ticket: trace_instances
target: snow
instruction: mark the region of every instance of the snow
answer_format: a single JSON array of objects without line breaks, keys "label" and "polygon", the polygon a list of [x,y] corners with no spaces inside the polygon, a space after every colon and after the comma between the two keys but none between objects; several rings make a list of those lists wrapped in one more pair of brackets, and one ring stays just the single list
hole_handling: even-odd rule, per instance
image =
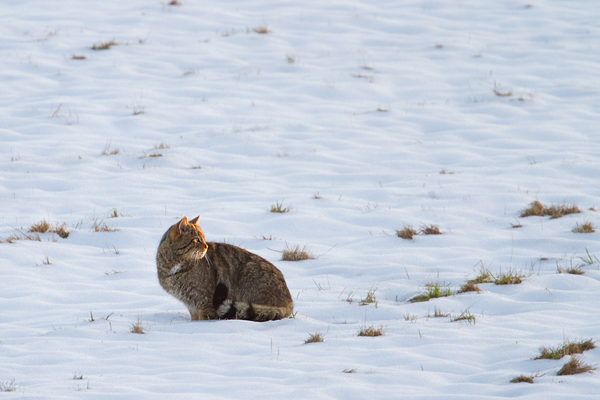
[{"label": "snow", "polygon": [[[599,4],[587,1],[391,1],[299,2],[235,1],[212,3],[183,0],[175,7],[164,1],[93,2],[28,0],[0,3],[0,240],[0,384],[16,389],[2,394],[5,398],[198,399],[392,399],[470,398],[593,399],[600,391],[598,372],[564,377],[555,374],[567,360],[534,360],[541,346],[555,347],[567,340],[600,339],[600,262],[584,266],[585,275],[557,274],[557,269],[579,264],[587,252],[600,258],[599,233],[575,234],[571,228],[588,220],[600,227],[599,206],[600,41]],[[241,321],[190,322],[187,309],[158,286],[154,256],[163,232],[183,216],[198,216],[208,240],[232,243],[267,258],[283,272],[295,302],[296,318],[264,323]],[[493,274],[512,271],[525,275],[521,285],[481,284],[482,293],[465,293],[414,304],[408,301],[436,282],[455,291],[485,265]],[[558,219],[518,216],[535,199],[545,204],[577,204],[583,212]],[[69,226],[69,238],[41,233],[41,241],[4,241],[42,220]],[[406,224],[418,228],[424,224],[438,224],[443,235],[420,235],[405,241],[394,234]],[[281,262],[280,250],[296,245],[307,248],[317,258],[299,262]],[[356,336],[362,327],[383,327],[385,335],[373,338]],[[600,366],[600,348],[583,353],[585,363]],[[533,385],[508,383],[520,374],[538,376]],[[466,310],[476,317],[476,324],[450,320]],[[303,344],[310,334],[323,333],[324,343]],[[269,213],[270,206],[282,201],[290,213]],[[374,288],[377,305],[358,305]],[[118,44],[107,50],[92,50],[91,46],[113,40]],[[129,332],[138,321],[148,332],[142,335]],[[94,232],[93,224],[106,224],[112,231]],[[451,316],[433,318],[436,309]]]}]

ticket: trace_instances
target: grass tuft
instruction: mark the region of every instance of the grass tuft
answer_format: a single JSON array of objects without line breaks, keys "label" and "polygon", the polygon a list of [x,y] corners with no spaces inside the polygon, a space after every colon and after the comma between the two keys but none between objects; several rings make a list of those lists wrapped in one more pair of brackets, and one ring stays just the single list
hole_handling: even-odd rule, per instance
[{"label": "grass tuft", "polygon": [[307,245],[302,248],[298,245],[294,247],[289,248],[286,242],[286,248],[282,252],[282,261],[298,261],[311,259],[315,258],[307,251]]},{"label": "grass tuft", "polygon": [[469,312],[471,311],[465,310],[459,316],[452,318],[452,321],[466,321],[470,323],[475,324],[476,322],[476,317]]},{"label": "grass tuft", "polygon": [[155,149],[169,149],[170,147],[169,145],[163,142],[159,143],[159,144],[154,146]]},{"label": "grass tuft", "polygon": [[42,220],[42,221],[35,223],[31,225],[28,231],[31,232],[42,233],[46,233],[50,230],[51,226],[50,223],[45,220]]},{"label": "grass tuft", "polygon": [[11,379],[13,380],[5,382],[0,382],[0,392],[13,392],[17,390],[15,383],[15,379]]},{"label": "grass tuft", "polygon": [[110,155],[116,155],[120,153],[120,151],[121,150],[117,149],[110,150],[111,143],[109,142],[108,142],[103,149],[100,154],[103,155],[107,156]]},{"label": "grass tuft", "polygon": [[403,229],[400,230],[396,230],[396,235],[403,239],[410,240],[414,239],[412,238],[419,233],[410,225],[405,225]]},{"label": "grass tuft", "polygon": [[429,225],[423,225],[421,226],[419,231],[421,234],[430,235],[438,235],[443,233],[440,230],[438,225],[431,224]]},{"label": "grass tuft", "polygon": [[130,330],[131,333],[140,334],[144,334],[148,331],[141,325],[141,322],[139,318],[138,317],[138,321],[136,323],[132,324],[132,326]]},{"label": "grass tuft", "polygon": [[69,231],[68,231],[66,223],[59,224],[57,223],[53,228],[50,223],[45,220],[41,221],[33,224],[29,227],[28,232],[33,233],[40,233],[44,234],[49,232],[58,234],[61,238],[66,239],[69,235]]},{"label": "grass tuft", "polygon": [[525,275],[517,274],[515,270],[513,270],[515,269],[511,270],[507,273],[503,273],[501,272],[498,276],[494,277],[494,283],[497,285],[507,285],[518,284],[522,283],[522,279]]},{"label": "grass tuft", "polygon": [[260,26],[253,29],[253,31],[259,34],[267,34],[271,32],[267,27],[265,24],[264,26]]},{"label": "grass tuft", "polygon": [[112,41],[97,43],[99,44],[95,44],[90,48],[93,50],[106,50],[110,49],[110,47],[117,45],[117,43],[111,40]]},{"label": "grass tuft", "polygon": [[447,297],[453,295],[452,290],[448,287],[443,287],[439,285],[441,284],[437,283],[430,283],[426,285],[427,289],[427,292],[415,297],[410,300],[411,303],[422,302],[428,301],[433,298]]},{"label": "grass tuft", "polygon": [[291,206],[287,207],[283,207],[283,199],[281,203],[280,203],[277,201],[276,205],[271,205],[270,213],[285,213],[291,211],[292,207]]},{"label": "grass tuft", "polygon": [[[439,309],[437,309],[437,306],[434,306],[434,312],[433,316],[434,318],[447,317],[451,314],[449,313],[444,313]],[[428,311],[428,313],[427,317],[432,317],[432,316]],[[406,320],[406,317],[405,318]]]},{"label": "grass tuft", "polygon": [[372,287],[368,292],[366,297],[365,299],[361,299],[359,303],[359,306],[365,306],[373,303],[377,306],[377,301],[375,295],[377,288],[373,289]]},{"label": "grass tuft", "polygon": [[590,222],[588,221],[579,226],[579,223],[576,223],[576,225],[572,230],[572,232],[577,233],[591,233],[595,232],[595,226]]},{"label": "grass tuft", "polygon": [[322,334],[320,333],[317,333],[313,334],[309,334],[309,338],[304,342],[305,344],[314,343],[324,342],[324,338]]},{"label": "grass tuft", "polygon": [[459,293],[476,292],[478,293],[482,290],[478,287],[477,283],[471,280],[462,285],[461,286],[458,292]]},{"label": "grass tuft", "polygon": [[358,336],[368,337],[372,337],[383,336],[384,334],[384,330],[383,326],[378,327],[380,328],[375,328],[372,324],[370,327],[366,327],[366,326],[360,329],[358,333]]},{"label": "grass tuft", "polygon": [[524,383],[524,382],[532,384],[534,383],[534,378],[533,376],[529,376],[521,375],[519,376],[514,378],[509,381],[512,383]]},{"label": "grass tuft", "polygon": [[346,373],[356,373],[357,371],[357,369],[345,369],[341,372]]},{"label": "grass tuft", "polygon": [[548,207],[544,205],[537,200],[533,202],[528,207],[522,210],[520,215],[521,217],[538,216],[549,216],[553,219],[560,218],[565,215],[577,213],[581,213],[581,211],[577,205],[569,205],[565,204],[557,205],[552,205]]},{"label": "grass tuft", "polygon": [[114,232],[118,230],[119,229],[108,227],[104,221],[100,221],[99,223],[97,219],[96,219],[93,224],[91,228],[94,232]]},{"label": "grass tuft", "polygon": [[583,362],[580,357],[576,356],[572,356],[570,361],[564,364],[563,366],[557,373],[558,376],[579,374],[592,371],[597,369],[590,365]]},{"label": "grass tuft", "polygon": [[566,269],[563,268],[559,266],[557,261],[557,270],[559,274],[566,273],[576,275],[581,275],[585,274],[585,271],[583,271],[584,264],[580,264],[575,266],[574,267],[571,259],[571,266]]},{"label": "grass tuft", "polygon": [[19,233],[13,234],[8,237],[4,239],[0,238],[0,243],[7,243],[11,244],[15,242],[16,241],[23,240],[36,241],[41,242],[41,238],[40,238],[39,234],[35,233],[31,235],[28,235],[24,233],[20,232]]},{"label": "grass tuft", "polygon": [[540,347],[540,356],[534,358],[535,360],[540,359],[549,359],[558,360],[567,355],[580,354],[588,350],[594,349],[596,346],[592,339],[588,339],[588,340],[576,342],[565,341],[563,344],[555,348],[547,347]]}]

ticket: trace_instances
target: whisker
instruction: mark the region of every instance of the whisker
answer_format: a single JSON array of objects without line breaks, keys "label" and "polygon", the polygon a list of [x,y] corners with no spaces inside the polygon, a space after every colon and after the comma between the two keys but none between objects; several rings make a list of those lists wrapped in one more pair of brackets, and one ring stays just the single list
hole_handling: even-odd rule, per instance
[{"label": "whisker", "polygon": [[205,257],[209,266],[209,267],[213,268],[212,267],[209,255],[208,254],[207,252],[205,255]]}]

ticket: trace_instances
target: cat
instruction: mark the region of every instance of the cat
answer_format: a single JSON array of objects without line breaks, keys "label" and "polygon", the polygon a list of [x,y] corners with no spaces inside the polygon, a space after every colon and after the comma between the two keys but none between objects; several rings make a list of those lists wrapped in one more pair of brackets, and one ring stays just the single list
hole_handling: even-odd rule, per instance
[{"label": "cat", "polygon": [[257,255],[235,246],[223,243],[206,242],[204,234],[198,224],[199,216],[190,221],[185,217],[168,229],[163,236],[159,245],[156,258],[159,283],[163,289],[185,304],[189,311],[192,320],[233,319],[241,319],[255,321],[265,321],[282,319],[291,315],[293,310],[293,301],[282,273],[274,265]]}]

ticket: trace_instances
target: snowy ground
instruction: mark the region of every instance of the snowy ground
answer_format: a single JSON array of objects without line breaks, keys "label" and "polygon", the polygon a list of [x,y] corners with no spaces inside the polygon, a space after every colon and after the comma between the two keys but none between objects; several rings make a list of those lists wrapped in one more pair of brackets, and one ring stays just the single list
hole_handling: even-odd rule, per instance
[{"label": "snowy ground", "polygon": [[[177,7],[158,1],[99,2],[28,0],[0,3],[0,247],[0,387],[5,398],[192,399],[411,399],[458,398],[593,399],[600,391],[598,372],[558,377],[557,372],[567,360],[534,360],[541,346],[556,347],[565,340],[600,339],[600,263],[584,266],[585,275],[557,274],[557,269],[579,264],[587,251],[600,258],[599,233],[573,233],[572,227],[589,221],[600,227],[600,192],[600,74],[600,3],[585,1],[398,1],[290,2],[244,1],[204,2],[184,0]],[[296,318],[264,323],[240,321],[190,322],[186,308],[158,286],[154,257],[160,236],[179,218],[199,215],[208,240],[233,243],[269,259],[283,271],[295,301]],[[418,303],[408,301],[434,282],[456,291],[484,265],[494,274],[512,271],[526,276],[520,285],[481,284],[482,293],[465,293]],[[535,199],[545,204],[577,204],[583,212],[558,219],[518,216]],[[6,241],[13,235],[23,238],[31,225],[43,220],[70,228],[68,239],[42,233],[40,241]],[[394,234],[405,225],[437,224],[443,233],[404,240]],[[285,246],[306,246],[317,259],[299,262],[279,261]],[[384,327],[384,337],[357,337],[359,328]],[[600,347],[582,354],[585,363],[600,366]],[[520,374],[538,376],[533,384],[508,382]],[[287,214],[268,212],[277,201],[293,208]],[[303,344],[313,333],[323,333],[324,343]],[[467,310],[477,323],[451,320]],[[376,305],[358,305],[375,288]],[[91,50],[92,46],[111,41],[118,44],[107,50]],[[148,331],[144,335],[129,332],[137,321]],[[95,233],[94,224],[117,230]],[[435,309],[450,316],[434,318]]]}]

